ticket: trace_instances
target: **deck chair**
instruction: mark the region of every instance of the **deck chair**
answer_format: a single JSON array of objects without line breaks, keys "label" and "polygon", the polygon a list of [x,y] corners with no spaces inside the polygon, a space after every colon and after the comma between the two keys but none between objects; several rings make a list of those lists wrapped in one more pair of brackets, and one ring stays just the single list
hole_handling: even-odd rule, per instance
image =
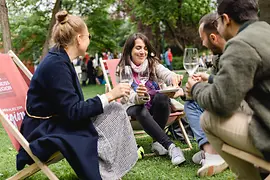
[{"label": "deck chair", "polygon": [[[28,85],[27,84],[32,77],[32,74],[12,51],[9,51],[8,54],[0,54],[0,113],[0,120],[10,139],[13,145],[18,152],[21,145],[35,162],[35,163],[31,165],[26,167],[13,176],[7,179],[12,180],[24,179],[41,170],[50,180],[58,180],[55,174],[49,169],[48,165],[57,162],[64,158],[60,152],[56,153],[45,163],[41,162],[31,151],[29,147],[29,143],[23,136],[19,131],[21,126],[22,121],[24,116],[26,94],[28,89]],[[22,72],[24,77],[21,75],[20,71]],[[18,69],[19,66],[20,72]],[[14,61],[16,64],[15,66]]]},{"label": "deck chair", "polygon": [[[252,164],[254,164],[254,166],[259,167],[269,172],[270,174],[270,163],[267,161],[261,158],[246,152],[242,150],[236,148],[224,143],[222,147],[222,151],[246,161]],[[270,176],[269,174],[265,180],[270,180]]]},{"label": "deck chair", "polygon": [[[117,65],[118,65],[119,61],[119,59],[103,60],[100,59],[100,62],[103,73],[106,83],[106,88],[109,90],[113,89],[112,88],[113,85],[114,87],[117,83],[115,74]],[[173,123],[174,121],[178,121],[179,125],[180,128],[183,134],[185,141],[187,144],[189,148],[185,150],[191,150],[192,148],[192,144],[191,144],[187,134],[183,125],[181,121],[181,119],[184,115],[184,111],[180,112],[171,113],[167,122],[167,126]],[[138,122],[131,119],[131,123],[134,130],[138,130],[138,126],[141,130],[142,128]],[[104,63],[106,63],[112,84],[112,87],[109,80],[108,75],[105,68]],[[140,133],[142,133],[141,131]]]}]

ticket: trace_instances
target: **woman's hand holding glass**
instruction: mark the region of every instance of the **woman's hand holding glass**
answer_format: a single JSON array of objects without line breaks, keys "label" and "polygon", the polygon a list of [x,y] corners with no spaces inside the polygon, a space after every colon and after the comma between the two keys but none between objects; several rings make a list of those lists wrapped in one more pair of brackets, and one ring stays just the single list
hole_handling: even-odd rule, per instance
[{"label": "woman's hand holding glass", "polygon": [[145,100],[149,100],[149,97],[147,93],[147,88],[145,86],[146,83],[149,79],[149,75],[150,73],[148,68],[145,69],[145,70],[138,73],[138,77],[140,82],[141,82],[138,86],[136,90],[136,94],[137,93],[139,98],[141,98]]},{"label": "woman's hand holding glass", "polygon": [[109,102],[113,101],[114,100],[125,96],[129,96],[130,92],[130,89],[131,87],[129,83],[120,83],[116,85],[112,90],[107,93],[106,94],[107,97]]},{"label": "woman's hand holding glass", "polygon": [[144,84],[140,83],[137,88],[136,91],[136,92],[138,96],[138,97],[143,98],[147,98],[148,97],[147,93],[147,89]]}]

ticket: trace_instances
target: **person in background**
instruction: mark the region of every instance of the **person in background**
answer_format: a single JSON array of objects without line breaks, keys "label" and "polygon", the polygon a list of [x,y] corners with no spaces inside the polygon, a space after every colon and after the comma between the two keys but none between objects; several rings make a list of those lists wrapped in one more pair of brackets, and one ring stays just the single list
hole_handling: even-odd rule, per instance
[{"label": "person in background", "polygon": [[[137,33],[130,36],[126,41],[123,50],[123,54],[117,67],[116,72],[117,81],[121,83],[120,74],[125,70],[125,66],[131,66],[133,80],[132,87],[129,98],[122,98],[121,102],[124,104],[127,109],[127,114],[139,121],[143,128],[153,139],[151,150],[158,155],[165,155],[169,154],[173,165],[178,165],[184,162],[185,160],[182,150],[173,143],[164,131],[164,129],[170,114],[170,99],[167,95],[156,92],[159,90],[158,81],[160,79],[170,85],[178,86],[179,82],[182,80],[183,76],[178,75],[161,65],[158,55],[150,43],[148,38],[144,35],[140,33]],[[149,71],[149,76],[145,84],[140,81],[138,75],[144,71]]]},{"label": "person in background", "polygon": [[[189,78],[186,86],[187,91],[202,108],[206,109],[201,117],[201,125],[210,143],[214,148],[228,164],[237,177],[236,178],[242,180],[257,180],[265,177],[260,172],[253,164],[222,151],[222,146],[224,143],[266,160],[270,162],[270,143],[269,139],[270,135],[270,77],[270,65],[269,61],[270,53],[269,49],[270,43],[270,26],[267,22],[258,21],[258,0],[217,0],[217,9],[218,15],[213,22],[219,32],[227,42],[225,46],[224,51],[219,61],[219,70],[215,77],[212,84],[200,82],[198,82],[193,78]],[[247,110],[238,109],[243,101],[247,101]]]},{"label": "person in background", "polygon": [[83,60],[83,56],[80,56],[77,58],[77,62],[76,62],[75,66],[80,66]]},{"label": "person in background", "polygon": [[168,69],[172,71],[173,69],[172,65],[173,57],[171,50],[171,48],[168,48],[166,52],[165,53],[164,58],[165,56],[165,63]]},{"label": "person in background", "polygon": [[101,84],[105,84],[104,76],[103,73],[102,69],[100,65],[99,65],[95,68],[96,74],[96,83],[100,85]]},{"label": "person in background", "polygon": [[88,82],[89,86],[91,84],[96,84],[96,72],[94,66],[93,68],[93,63],[94,57],[90,57],[90,58],[87,64],[87,70]]},{"label": "person in background", "polygon": [[113,53],[112,54],[109,50],[107,53],[108,59],[109,60],[113,59],[114,58]]},{"label": "person in background", "polygon": [[206,53],[204,51],[200,57],[200,62],[203,62],[201,63],[206,64],[207,58]]},{"label": "person in background", "polygon": [[208,56],[207,54],[206,64],[207,68],[211,68],[213,65],[213,61],[212,63],[213,56],[212,51],[209,51]]},{"label": "person in background", "polygon": [[[128,96],[130,89],[130,85],[126,83],[120,83],[113,89],[107,93],[84,100],[81,87],[73,65],[71,60],[84,55],[90,43],[91,36],[85,23],[80,17],[68,14],[66,11],[61,11],[56,14],[56,23],[53,28],[52,34],[52,38],[55,44],[42,61],[33,76],[27,95],[26,108],[25,110],[26,114],[22,123],[21,132],[26,139],[30,142],[30,148],[35,156],[37,156],[41,161],[45,162],[56,152],[60,151],[74,170],[79,179],[90,180],[118,180],[128,172],[136,162],[138,157],[136,142],[134,137],[132,128],[125,110],[122,105],[113,101],[124,96]],[[33,164],[32,160],[22,147],[20,149],[17,158],[17,169],[20,170],[27,164]]]},{"label": "person in background", "polygon": [[82,62],[81,60],[81,76],[82,86],[86,86],[86,83],[88,78],[87,71],[88,71],[87,68],[86,62],[86,58],[83,58]]}]

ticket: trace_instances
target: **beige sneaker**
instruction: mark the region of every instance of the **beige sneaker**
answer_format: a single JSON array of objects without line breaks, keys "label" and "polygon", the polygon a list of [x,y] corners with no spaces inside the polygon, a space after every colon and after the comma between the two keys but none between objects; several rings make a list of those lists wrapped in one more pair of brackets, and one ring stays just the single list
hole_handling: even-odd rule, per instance
[{"label": "beige sneaker", "polygon": [[202,167],[197,171],[197,175],[201,177],[208,176],[210,176],[221,173],[223,171],[228,168],[228,164],[225,162],[221,156],[217,154],[213,154],[205,153],[205,159],[201,159],[203,160],[201,161]]}]

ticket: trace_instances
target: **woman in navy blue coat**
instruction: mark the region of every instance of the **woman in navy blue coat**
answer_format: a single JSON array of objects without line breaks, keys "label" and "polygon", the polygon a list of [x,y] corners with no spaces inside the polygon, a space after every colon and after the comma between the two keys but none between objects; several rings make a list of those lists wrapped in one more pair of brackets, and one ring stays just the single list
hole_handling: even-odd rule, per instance
[{"label": "woman in navy blue coat", "polygon": [[[62,153],[74,170],[80,179],[118,179],[128,172],[136,162],[137,158],[137,151],[136,144],[132,129],[127,114],[120,104],[111,101],[129,94],[130,90],[130,86],[126,83],[121,83],[108,93],[85,100],[74,68],[72,64],[71,60],[79,56],[84,56],[91,38],[86,25],[80,17],[71,15],[64,11],[56,13],[56,23],[54,26],[52,35],[55,45],[50,51],[40,64],[33,77],[27,94],[26,113],[21,129],[22,133],[30,143],[30,148],[34,154],[44,162],[54,153],[58,151]],[[22,147],[17,156],[17,169],[20,170],[27,164],[34,163],[26,153]]]}]

